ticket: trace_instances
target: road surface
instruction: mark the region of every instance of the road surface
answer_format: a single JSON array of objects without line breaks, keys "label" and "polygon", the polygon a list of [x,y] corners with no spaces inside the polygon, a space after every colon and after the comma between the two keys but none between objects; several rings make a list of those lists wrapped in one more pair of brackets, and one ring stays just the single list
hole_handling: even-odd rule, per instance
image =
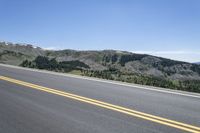
[{"label": "road surface", "polygon": [[142,133],[159,133],[196,132],[200,132],[200,95],[197,94],[179,91],[173,91],[160,89],[156,90],[152,87],[131,85],[123,83],[100,80],[100,81],[93,78],[83,78],[79,76],[75,76],[59,74],[44,71],[32,70],[4,65],[0,65],[0,133],[82,133],[133,133],[137,132]]}]

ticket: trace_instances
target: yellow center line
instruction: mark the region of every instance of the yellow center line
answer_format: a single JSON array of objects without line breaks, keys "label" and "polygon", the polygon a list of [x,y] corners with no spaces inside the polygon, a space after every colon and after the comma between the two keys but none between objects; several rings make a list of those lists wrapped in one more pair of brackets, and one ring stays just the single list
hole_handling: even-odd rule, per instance
[{"label": "yellow center line", "polygon": [[164,125],[165,125],[179,129],[190,132],[199,133],[200,133],[200,127],[198,127],[191,125],[168,119],[153,115],[141,112],[123,107],[121,106],[115,105],[97,100],[81,96],[70,93],[69,93],[55,89],[45,87],[30,83],[14,79],[3,76],[0,76],[0,79],[6,81],[20,85],[28,87],[34,89],[54,94],[72,99],[86,103],[87,103],[104,108],[115,111],[132,116],[147,120]]}]

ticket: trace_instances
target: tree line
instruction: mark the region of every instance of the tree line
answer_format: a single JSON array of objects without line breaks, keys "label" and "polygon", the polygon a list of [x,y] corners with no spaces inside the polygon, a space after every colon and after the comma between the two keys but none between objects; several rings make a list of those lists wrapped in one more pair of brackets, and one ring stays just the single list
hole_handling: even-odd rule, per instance
[{"label": "tree line", "polygon": [[177,90],[181,90],[200,93],[200,81],[198,80],[169,80],[162,78],[151,76],[135,74],[130,74],[121,72],[117,70],[105,70],[101,71],[87,70],[83,70],[83,71],[82,75],[92,77],[102,78],[104,79],[120,81],[125,82],[140,84],[144,85],[148,85],[158,87],[169,88]]},{"label": "tree line", "polygon": [[78,70],[87,69],[91,68],[86,64],[82,62],[77,60],[71,61],[65,61],[59,62],[54,58],[50,59],[47,57],[43,56],[39,56],[35,58],[36,59],[32,61],[26,60],[24,60],[20,65],[20,66],[34,68],[50,70],[55,71],[69,72],[73,70]]}]

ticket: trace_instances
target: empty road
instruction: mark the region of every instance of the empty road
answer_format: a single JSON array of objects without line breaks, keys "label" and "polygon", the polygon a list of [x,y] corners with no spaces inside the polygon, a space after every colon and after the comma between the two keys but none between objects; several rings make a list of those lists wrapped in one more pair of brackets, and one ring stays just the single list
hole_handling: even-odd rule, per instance
[{"label": "empty road", "polygon": [[27,69],[0,64],[0,133],[163,133],[200,132],[200,94],[178,91],[173,91],[161,88],[156,89],[151,87],[132,85],[124,83],[101,80],[99,80],[92,78],[86,78],[79,76],[66,75],[43,71]]}]

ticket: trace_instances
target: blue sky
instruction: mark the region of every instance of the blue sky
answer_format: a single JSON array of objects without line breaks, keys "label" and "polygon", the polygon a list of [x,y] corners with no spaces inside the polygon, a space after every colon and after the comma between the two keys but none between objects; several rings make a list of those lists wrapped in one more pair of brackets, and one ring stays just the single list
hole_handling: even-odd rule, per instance
[{"label": "blue sky", "polygon": [[131,51],[138,53],[146,53],[169,58],[191,62],[200,61],[200,0],[0,0],[0,41],[5,41],[25,43],[29,43],[34,44],[43,48],[64,49],[95,50],[111,49]]}]

